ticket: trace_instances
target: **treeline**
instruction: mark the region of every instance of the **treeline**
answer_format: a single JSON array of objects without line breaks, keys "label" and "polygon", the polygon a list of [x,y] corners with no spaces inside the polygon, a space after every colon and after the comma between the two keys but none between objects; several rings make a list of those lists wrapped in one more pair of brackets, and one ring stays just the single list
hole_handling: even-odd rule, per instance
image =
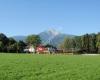
[{"label": "treeline", "polygon": [[36,46],[37,45],[41,43],[40,37],[37,35],[29,35],[24,43],[24,41],[16,41],[16,40],[12,38],[8,38],[5,34],[1,33],[0,34],[0,52],[7,53],[23,53],[23,49],[24,50],[26,46],[33,44],[35,48]]},{"label": "treeline", "polygon": [[59,48],[63,50],[63,52],[68,52],[81,53],[100,53],[100,33],[96,34],[92,33],[94,34],[86,34],[81,36],[77,36],[73,38],[65,38],[63,42],[59,45]]},{"label": "treeline", "polygon": [[[73,53],[71,52],[76,53],[84,53],[82,54],[87,53],[100,53],[100,33],[96,34],[92,33],[94,34],[87,34],[80,36],[76,36],[72,38],[68,38],[66,37],[62,43],[58,45],[58,48],[62,50],[64,51],[62,52],[71,53],[69,52]],[[39,36],[37,35],[31,35],[27,36],[26,41],[16,41],[16,40],[12,38],[8,38],[5,34],[1,33],[0,34],[0,52],[9,53],[23,53],[23,49],[24,50],[26,46],[33,45],[35,49],[37,46],[37,45],[41,44],[42,41],[41,40]]]}]

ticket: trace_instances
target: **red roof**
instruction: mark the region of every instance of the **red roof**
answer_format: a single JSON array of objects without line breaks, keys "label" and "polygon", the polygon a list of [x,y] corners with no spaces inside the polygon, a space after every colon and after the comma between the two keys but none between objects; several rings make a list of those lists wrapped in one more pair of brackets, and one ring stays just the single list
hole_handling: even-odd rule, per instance
[{"label": "red roof", "polygon": [[41,45],[39,45],[36,50],[39,52],[41,52],[45,51],[45,47]]}]

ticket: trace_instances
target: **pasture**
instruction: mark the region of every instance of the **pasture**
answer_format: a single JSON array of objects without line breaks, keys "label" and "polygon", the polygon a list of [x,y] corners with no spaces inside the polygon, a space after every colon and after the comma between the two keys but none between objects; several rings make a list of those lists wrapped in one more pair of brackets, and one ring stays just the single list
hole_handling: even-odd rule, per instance
[{"label": "pasture", "polygon": [[47,54],[41,55],[25,54],[6,54],[1,53],[0,56],[0,80],[100,80],[100,56],[83,56],[75,55],[77,56],[69,55],[70,56],[64,55],[45,55]]}]

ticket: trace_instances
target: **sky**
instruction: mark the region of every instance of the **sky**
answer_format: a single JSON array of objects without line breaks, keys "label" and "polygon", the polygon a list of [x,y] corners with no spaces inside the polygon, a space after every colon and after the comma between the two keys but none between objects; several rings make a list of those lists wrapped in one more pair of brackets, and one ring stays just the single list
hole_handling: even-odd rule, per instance
[{"label": "sky", "polygon": [[7,35],[8,36],[22,35],[37,34],[43,31],[50,29],[54,29],[60,32],[68,34],[78,35],[82,35],[86,33],[95,33],[100,32],[100,0],[0,0],[0,33],[3,33]]}]

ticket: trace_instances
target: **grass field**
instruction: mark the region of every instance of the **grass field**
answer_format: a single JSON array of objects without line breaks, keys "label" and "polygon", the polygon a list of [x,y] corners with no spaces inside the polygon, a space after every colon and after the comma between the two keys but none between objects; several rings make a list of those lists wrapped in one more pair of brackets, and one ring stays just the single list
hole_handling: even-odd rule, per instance
[{"label": "grass field", "polygon": [[0,80],[100,80],[100,56],[75,56],[59,55],[40,55],[24,54],[0,54]]}]

